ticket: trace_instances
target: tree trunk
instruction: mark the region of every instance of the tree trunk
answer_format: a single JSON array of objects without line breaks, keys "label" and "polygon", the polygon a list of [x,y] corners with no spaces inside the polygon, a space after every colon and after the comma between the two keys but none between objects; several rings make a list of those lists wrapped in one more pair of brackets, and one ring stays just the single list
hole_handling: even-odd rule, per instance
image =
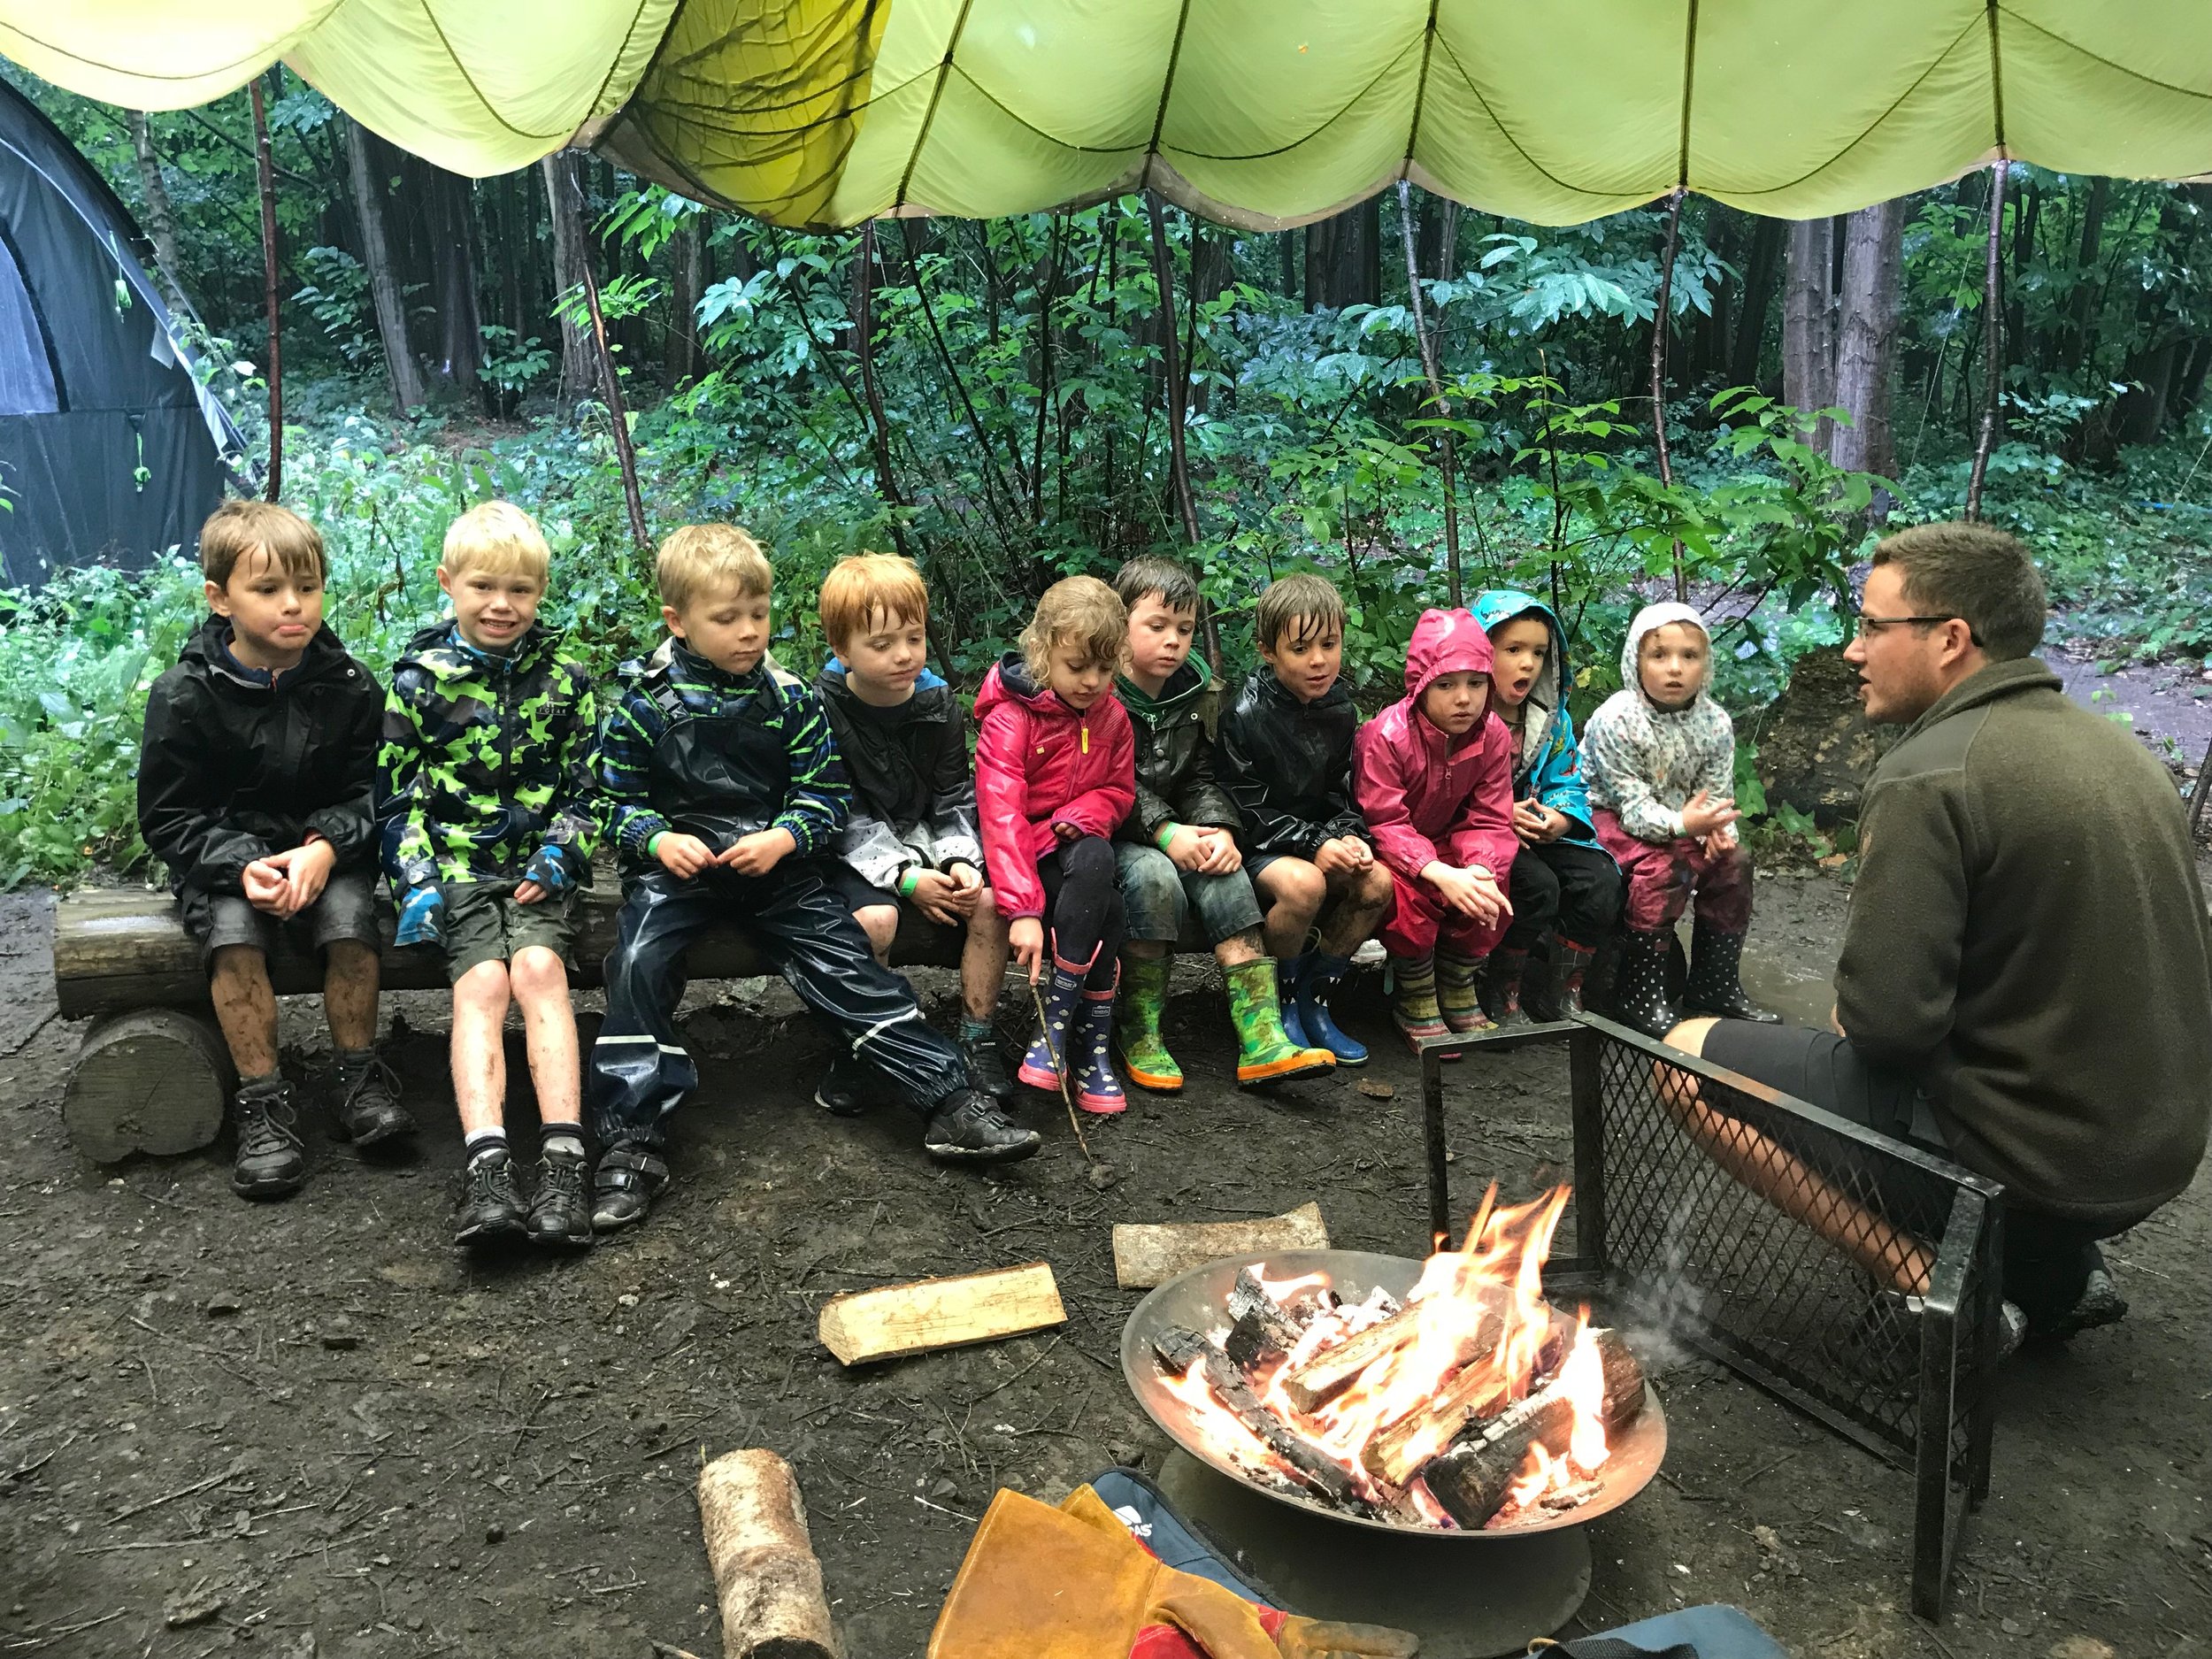
[{"label": "tree trunk", "polygon": [[180,281],[175,216],[157,159],[152,149],[147,116],[142,111],[130,110],[126,112],[144,206],[144,224],[153,247],[165,302],[172,311],[180,316],[189,312]]},{"label": "tree trunk", "polygon": [[[548,194],[553,237],[557,303],[583,285],[586,235],[574,155],[564,150],[543,157],[540,164]],[[565,403],[589,396],[597,385],[598,373],[588,323],[572,305],[561,324],[561,370],[558,393]]]},{"label": "tree trunk", "polygon": [[456,391],[472,397],[477,395],[482,356],[481,319],[478,303],[476,245],[472,180],[434,167],[428,203],[434,284],[441,334],[440,372]]},{"label": "tree trunk", "polygon": [[1287,229],[1279,233],[1277,246],[1280,263],[1279,290],[1285,298],[1295,296],[1299,292],[1299,278],[1302,268],[1302,260],[1298,246],[1299,232],[1295,229]]},{"label": "tree trunk", "polygon": [[1356,303],[1378,304],[1380,300],[1380,199],[1371,198],[1354,208],[1307,227],[1305,273],[1307,309],[1340,308]]},{"label": "tree trunk", "polygon": [[687,214],[681,221],[671,242],[671,315],[665,361],[668,380],[672,388],[698,376],[702,367],[697,335],[696,312],[704,285],[703,237],[699,214]]},{"label": "tree trunk", "polygon": [[1842,283],[1839,296],[1834,401],[1850,412],[1854,424],[1836,431],[1832,453],[1839,466],[1890,476],[1895,473],[1895,458],[1891,411],[1897,347],[1904,202],[1896,198],[1855,211],[1846,219]]},{"label": "tree trunk", "polygon": [[1727,369],[1727,377],[1732,385],[1749,386],[1758,382],[1767,329],[1782,265],[1785,242],[1791,227],[1780,219],[1760,218],[1756,221],[1746,264],[1744,281]]},{"label": "tree trunk", "polygon": [[387,232],[383,179],[371,158],[371,135],[355,120],[342,116],[345,127],[350,179],[363,246],[363,256],[395,403],[402,414],[426,403],[423,379],[410,341],[403,294],[395,269]]},{"label": "tree trunk", "polygon": [[[1824,218],[1793,223],[1789,229],[1784,316],[1784,402],[1810,413],[1834,403],[1833,220]],[[1811,435],[1814,446],[1826,454],[1833,434],[1831,422],[1819,421]]]},{"label": "tree trunk", "polygon": [[2085,204],[2074,279],[2076,286],[2070,298],[2065,346],[2061,366],[2077,371],[2083,367],[2089,354],[2092,314],[2098,290],[2097,268],[2101,257],[2102,233],[2109,203],[2109,179],[2101,176],[2093,179]]}]

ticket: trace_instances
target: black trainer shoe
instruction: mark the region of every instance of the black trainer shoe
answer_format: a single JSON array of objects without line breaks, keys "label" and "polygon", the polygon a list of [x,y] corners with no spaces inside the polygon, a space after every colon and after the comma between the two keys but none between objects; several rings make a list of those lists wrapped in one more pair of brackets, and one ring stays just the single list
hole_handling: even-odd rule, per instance
[{"label": "black trainer shoe", "polygon": [[841,1047],[813,1094],[817,1104],[831,1114],[845,1118],[859,1118],[885,1096],[885,1080],[872,1064]]},{"label": "black trainer shoe", "polygon": [[523,1235],[526,1230],[526,1215],[515,1183],[512,1158],[506,1149],[495,1149],[469,1160],[462,1174],[454,1240],[457,1245],[485,1244]]},{"label": "black trainer shoe", "polygon": [[943,1163],[1005,1163],[1028,1158],[1041,1148],[1041,1135],[1012,1123],[991,1095],[973,1088],[956,1091],[940,1102],[926,1129],[924,1145],[929,1156]]},{"label": "black trainer shoe", "polygon": [[619,1145],[603,1153],[595,1173],[591,1220],[594,1230],[603,1233],[617,1230],[642,1219],[655,1197],[665,1189],[670,1178],[666,1164],[657,1155],[636,1146]]},{"label": "black trainer shoe", "polygon": [[303,1185],[305,1169],[303,1143],[297,1129],[297,1105],[292,1084],[280,1079],[242,1087],[234,1100],[235,1151],[232,1184],[234,1193],[249,1199],[288,1198]]},{"label": "black trainer shoe", "polygon": [[975,1087],[1002,1102],[1010,1100],[1015,1094],[1016,1085],[1000,1045],[995,1031],[992,1030],[971,1041],[963,1040],[960,1046],[969,1066]]},{"label": "black trainer shoe", "polygon": [[531,1243],[542,1246],[587,1248],[594,1240],[593,1218],[586,1194],[587,1162],[580,1154],[549,1152],[537,1164],[535,1183],[528,1206],[527,1228]]},{"label": "black trainer shoe", "polygon": [[334,1059],[330,1087],[334,1102],[334,1133],[362,1148],[416,1133],[416,1122],[399,1102],[397,1078],[373,1048],[354,1053],[338,1053]]}]

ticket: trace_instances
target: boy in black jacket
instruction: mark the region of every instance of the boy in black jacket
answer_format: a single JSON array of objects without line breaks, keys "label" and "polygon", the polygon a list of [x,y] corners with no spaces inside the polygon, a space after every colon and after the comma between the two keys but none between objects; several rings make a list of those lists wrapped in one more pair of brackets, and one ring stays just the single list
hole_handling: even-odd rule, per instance
[{"label": "boy in black jacket", "polygon": [[[926,666],[928,595],[918,569],[907,559],[873,553],[843,559],[829,572],[818,600],[821,626],[834,654],[815,680],[852,789],[851,810],[835,846],[841,860],[828,878],[864,929],[878,960],[886,964],[904,909],[910,907],[933,924],[963,930],[961,1044],[978,1087],[1004,1101],[1013,1094],[1013,1083],[993,1025],[1009,958],[1007,927],[985,882],[972,769],[960,699]],[[858,1112],[874,1073],[842,1049],[816,1100],[840,1116]]]},{"label": "boy in black jacket", "polygon": [[1335,1026],[1327,999],[1349,968],[1349,954],[1371,935],[1393,902],[1393,878],[1375,856],[1350,786],[1353,737],[1361,718],[1340,677],[1346,611],[1341,595],[1320,575],[1299,573],[1272,581],[1257,602],[1255,634],[1264,667],[1250,678],[1220,726],[1219,775],[1243,814],[1245,864],[1267,910],[1264,933],[1271,954],[1282,960],[1283,1024],[1292,1042],[1329,1048],[1340,1065],[1364,1064],[1367,1049]]},{"label": "boy in black jacket", "polygon": [[227,501],[203,526],[200,549],[211,617],[150,691],[137,783],[139,829],[150,849],[168,866],[188,932],[201,944],[218,1018],[239,1077],[234,1190],[249,1198],[288,1197],[304,1179],[295,1091],[279,1071],[276,1005],[266,963],[280,935],[325,954],[325,1007],[334,1045],[337,1133],[362,1146],[411,1133],[416,1126],[397,1099],[396,1080],[374,1053],[380,942],[373,906],[376,829],[371,801],[383,703],[381,688],[321,622],[327,565],[319,533],[286,508],[257,501]]}]

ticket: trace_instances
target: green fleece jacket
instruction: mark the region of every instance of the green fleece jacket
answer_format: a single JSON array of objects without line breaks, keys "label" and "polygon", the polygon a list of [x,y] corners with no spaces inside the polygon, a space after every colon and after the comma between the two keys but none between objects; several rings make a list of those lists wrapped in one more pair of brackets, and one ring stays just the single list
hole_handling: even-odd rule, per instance
[{"label": "green fleece jacket", "polygon": [[1940,698],[1879,763],[1865,796],[1860,860],[1836,982],[1839,1025],[1868,1061],[1915,1071],[1959,1161],[2005,1184],[2015,1202],[2070,1218],[2127,1225],[2185,1189],[2203,1156],[2212,1114],[2212,933],[2179,799],[2164,771],[2127,731],[2073,703],[2039,660],[2020,659],[1988,664]]}]

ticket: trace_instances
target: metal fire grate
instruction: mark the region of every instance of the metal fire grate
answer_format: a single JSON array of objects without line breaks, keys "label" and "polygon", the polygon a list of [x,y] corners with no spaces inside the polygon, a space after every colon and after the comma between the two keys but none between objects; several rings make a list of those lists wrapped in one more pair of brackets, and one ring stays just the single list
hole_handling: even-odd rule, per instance
[{"label": "metal fire grate", "polygon": [[[1574,1256],[1554,1259],[1546,1279],[1556,1291],[1589,1293],[1663,1322],[1681,1340],[1916,1477],[1912,1604],[1924,1617],[1940,1617],[1960,1520],[1987,1492],[1992,1407],[1984,1383],[1996,1363],[2001,1294],[1999,1187],[1969,1171],[1599,1018],[1588,1015],[1569,1036],[1575,1146]],[[1689,1131],[1675,1090],[1694,1079],[1699,1103],[1721,1116],[1725,1147],[1753,1133],[1783,1146],[1859,1216],[1838,1233],[1863,1245],[1883,1222],[1933,1252],[1929,1287],[1916,1313],[1839,1245],[1740,1183]],[[1432,1216],[1452,1214],[1443,1177],[1441,1044],[1423,1056]]]}]

